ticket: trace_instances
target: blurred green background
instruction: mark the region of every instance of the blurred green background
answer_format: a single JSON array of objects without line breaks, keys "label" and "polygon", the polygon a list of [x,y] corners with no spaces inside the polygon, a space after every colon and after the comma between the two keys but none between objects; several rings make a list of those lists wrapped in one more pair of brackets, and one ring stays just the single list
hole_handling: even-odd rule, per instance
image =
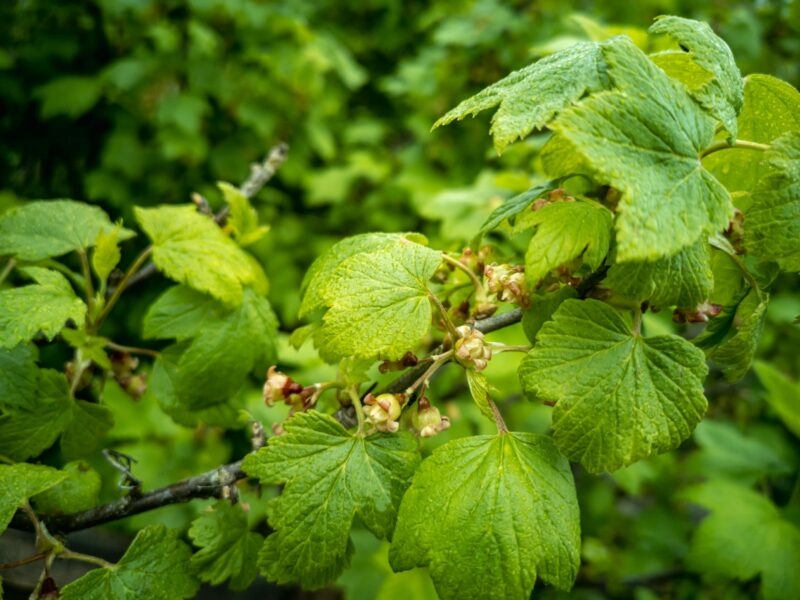
[{"label": "blurred green background", "polygon": [[[114,217],[132,222],[132,206],[187,202],[194,191],[220,204],[216,181],[243,182],[253,161],[261,159],[278,141],[290,144],[289,160],[254,202],[271,232],[251,249],[264,264],[271,281],[270,297],[286,333],[296,327],[300,281],[309,263],[336,240],[359,232],[421,230],[436,247],[459,251],[499,201],[529,187],[536,178],[537,154],[547,135],[534,135],[497,157],[488,138],[488,114],[430,133],[432,122],[456,103],[530,61],[580,39],[600,39],[622,32],[639,41],[655,15],[672,14],[706,20],[730,44],[743,74],[768,73],[800,85],[800,1],[639,0],[502,2],[497,0],[413,2],[397,0],[263,2],[256,0],[5,0],[0,7],[0,211],[31,199],[65,197],[100,204]],[[599,478],[576,471],[582,510],[584,568],[571,598],[756,598],[759,585],[711,581],[685,569],[684,561],[696,516],[678,496],[682,486],[708,474],[755,483],[779,505],[788,501],[797,473],[800,445],[768,407],[765,390],[754,373],[732,386],[712,370],[707,389],[715,422],[704,423],[684,449]],[[153,488],[240,456],[247,448],[246,434],[211,428],[188,429],[174,424],[146,396],[141,407],[111,389],[104,399],[115,412],[118,423],[109,439],[140,460],[137,473]],[[424,572],[390,576],[383,544],[358,534],[353,568],[342,577],[340,589],[353,598],[426,598],[432,590]],[[800,331],[793,321],[800,311],[797,279],[787,277],[776,285],[759,357],[796,380],[800,372]],[[506,397],[511,423],[534,430],[547,429],[547,410],[519,402],[514,358],[502,357],[488,371],[492,381]],[[126,296],[108,334],[121,343],[140,339],[141,314],[167,283],[153,279]],[[314,382],[325,370],[309,346],[295,352],[285,343],[281,363],[302,382]],[[115,527],[132,530],[156,519],[184,528],[201,503],[133,518]],[[470,402],[449,403],[458,424],[427,447],[484,427]],[[462,400],[466,390],[445,372],[435,391],[442,400]],[[647,322],[652,331],[675,330],[667,314]],[[127,243],[124,256],[133,257],[141,239]],[[259,404],[255,380],[248,403]]]}]

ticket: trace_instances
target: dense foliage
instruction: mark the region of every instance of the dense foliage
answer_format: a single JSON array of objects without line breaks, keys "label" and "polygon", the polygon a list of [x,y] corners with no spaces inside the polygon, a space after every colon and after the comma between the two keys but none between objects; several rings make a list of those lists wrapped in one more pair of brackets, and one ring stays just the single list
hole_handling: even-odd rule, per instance
[{"label": "dense foliage", "polygon": [[[268,581],[312,590],[337,585],[350,598],[678,597],[787,599],[800,597],[800,331],[800,93],[787,81],[798,82],[800,15],[793,3],[709,14],[723,38],[702,20],[657,17],[648,30],[569,15],[565,33],[556,4],[524,9],[489,1],[422,8],[388,1],[348,10],[337,3],[107,2],[13,5],[2,25],[13,44],[0,52],[3,111],[0,168],[8,187],[0,198],[0,525],[35,532],[34,561],[44,565],[32,597],[190,599],[206,584],[244,590]],[[123,555],[112,562],[79,551],[67,533],[106,524],[133,536]],[[643,3],[633,15],[611,3],[607,17],[643,23],[662,7]],[[66,558],[93,568],[70,583],[51,570]],[[495,152],[486,153],[486,120],[462,120],[489,111]],[[13,590],[15,559],[3,560]]]}]

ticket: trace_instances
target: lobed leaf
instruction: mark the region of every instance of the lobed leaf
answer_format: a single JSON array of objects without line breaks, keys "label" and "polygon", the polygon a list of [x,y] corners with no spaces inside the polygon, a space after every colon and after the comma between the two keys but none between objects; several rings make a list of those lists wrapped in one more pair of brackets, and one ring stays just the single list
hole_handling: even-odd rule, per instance
[{"label": "lobed leaf", "polygon": [[32,339],[40,332],[50,341],[56,336],[69,320],[82,325],[86,314],[86,304],[76,296],[66,277],[59,272],[38,267],[27,267],[20,270],[34,280],[34,284],[4,290],[0,291],[0,347],[12,348],[21,342],[26,342]]},{"label": "lobed leaf", "polygon": [[151,600],[179,600],[194,597],[199,587],[198,582],[190,572],[189,565],[191,550],[185,543],[179,540],[176,533],[162,525],[151,525],[139,531],[132,543],[118,563],[110,567],[92,570],[63,588],[59,597],[63,600],[137,600],[144,598]]},{"label": "lobed leaf", "polygon": [[167,290],[151,307],[144,319],[144,337],[160,337],[175,338],[180,341],[180,348],[174,345],[165,350],[157,360],[152,377],[154,388],[159,390],[159,401],[194,410],[224,403],[240,390],[252,370],[264,371],[276,358],[277,320],[268,301],[250,288],[244,289],[242,304],[236,308],[231,308],[208,296],[182,286],[177,286]]},{"label": "lobed leaf", "polygon": [[49,200],[28,202],[22,206],[9,210],[0,217],[0,255],[11,254],[24,261],[37,261],[62,255],[74,250],[85,250],[95,244],[100,234],[109,234],[116,230],[117,240],[123,241],[135,236],[134,232],[114,225],[104,211],[98,207],[71,200]]},{"label": "lobed leaf", "polygon": [[24,505],[32,497],[58,484],[66,478],[66,474],[50,467],[23,463],[11,465],[0,464],[0,535],[5,531],[15,512]]},{"label": "lobed leaf", "polygon": [[350,434],[332,417],[313,411],[298,414],[285,423],[285,434],[270,439],[267,446],[245,459],[242,469],[265,484],[285,484],[282,493],[268,504],[268,521],[274,532],[267,537],[259,557],[259,568],[266,578],[279,584],[298,583],[309,589],[319,588],[335,580],[348,564],[353,550],[350,534],[351,524],[356,517],[377,537],[389,537],[392,533],[399,503],[419,462],[416,441],[408,434],[374,434],[367,437]]},{"label": "lobed leaf", "polygon": [[586,95],[607,88],[608,84],[601,47],[615,44],[620,38],[605,43],[583,42],[557,52],[509,75],[461,103],[434,123],[434,129],[490,108],[499,107],[493,117],[490,132],[493,137],[496,150],[499,154],[510,144],[547,125],[558,113],[576,102]]},{"label": "lobed leaf", "polygon": [[796,569],[800,561],[800,529],[782,516],[780,511],[769,499],[738,483],[721,481],[712,481],[690,489],[684,494],[687,499],[706,508],[712,513],[702,521],[693,536],[687,562],[692,569],[698,572],[744,581],[761,576],[761,594],[764,600],[781,600],[800,596],[800,570]]},{"label": "lobed leaf", "polygon": [[766,399],[769,404],[779,416],[785,425],[796,437],[800,438],[800,385],[794,382],[779,370],[766,362],[758,361],[753,365],[760,381],[767,391]]},{"label": "lobed leaf", "polygon": [[439,596],[444,600],[528,599],[538,578],[564,591],[570,589],[578,572],[580,540],[579,510],[572,474],[567,460],[559,454],[549,436],[526,433],[507,433],[495,436],[475,436],[454,440],[439,448],[422,463],[402,501],[395,534],[390,550],[390,563],[396,571],[427,565]]},{"label": "lobed leaf", "polygon": [[598,203],[588,200],[577,200],[573,202],[556,202],[546,205],[537,211],[525,213],[517,219],[515,230],[536,227],[525,256],[525,270],[526,278],[531,286],[535,286],[551,271],[580,257],[592,270],[596,270],[603,262],[608,251],[611,237],[612,215],[610,211]]},{"label": "lobed leaf", "polygon": [[765,172],[761,177],[752,196],[752,204],[746,213],[745,235],[744,240],[747,251],[763,259],[775,261],[785,271],[800,272],[800,131],[786,133],[774,141],[765,155]]},{"label": "lobed leaf", "polygon": [[683,47],[692,60],[701,68],[713,76],[698,86],[687,86],[690,95],[694,98],[716,119],[721,122],[732,138],[737,138],[737,116],[743,105],[744,85],[733,55],[726,42],[716,35],[707,23],[675,16],[660,16],[656,20],[648,32],[655,34],[667,34]]},{"label": "lobed leaf", "polygon": [[243,590],[250,586],[257,574],[256,559],[264,540],[263,536],[249,530],[245,511],[238,505],[232,505],[225,500],[215,503],[213,510],[204,512],[192,522],[188,534],[195,546],[201,548],[192,557],[190,563],[193,572],[203,581],[214,585],[218,585],[229,579],[231,590]]},{"label": "lobed leaf", "polygon": [[364,254],[356,254],[341,262],[321,290],[323,300],[330,307],[323,317],[323,326],[315,335],[315,343],[325,358],[354,356],[360,358],[398,359],[417,344],[430,328],[432,313],[427,283],[442,261],[441,253],[416,243],[405,241],[396,246]]},{"label": "lobed leaf", "polygon": [[322,291],[329,279],[342,262],[357,254],[373,252],[394,247],[400,244],[405,240],[420,241],[425,240],[419,234],[377,233],[368,233],[352,236],[341,240],[314,261],[304,276],[300,291],[302,299],[299,314],[300,319],[315,311],[327,307]]},{"label": "lobed leaf", "polygon": [[538,333],[536,344],[521,363],[519,371],[523,389],[541,399],[557,402],[553,412],[554,440],[560,451],[592,472],[612,471],[651,455],[673,449],[688,437],[702,418],[707,406],[703,390],[703,381],[707,373],[703,353],[683,338],[671,335],[645,338],[635,333],[615,309],[597,300],[566,300]]},{"label": "lobed leaf", "polygon": [[38,356],[38,349],[33,343],[23,342],[11,348],[0,347],[0,408],[33,408],[36,398],[36,393],[38,374],[37,362]]},{"label": "lobed leaf", "polygon": [[562,113],[552,126],[580,151],[599,175],[622,192],[616,224],[619,261],[649,260],[672,255],[697,241],[703,234],[724,229],[728,224],[733,208],[728,192],[701,164],[699,154],[713,139],[714,123],[678,83],[674,82],[629,41],[623,40],[603,49],[615,90],[598,93]]},{"label": "lobed leaf", "polygon": [[169,278],[211,295],[229,305],[239,306],[242,302],[244,286],[253,286],[262,294],[266,293],[266,278],[257,262],[224,233],[212,219],[199,213],[193,206],[162,206],[155,208],[135,208],[136,217],[145,232],[153,243],[153,263]]}]

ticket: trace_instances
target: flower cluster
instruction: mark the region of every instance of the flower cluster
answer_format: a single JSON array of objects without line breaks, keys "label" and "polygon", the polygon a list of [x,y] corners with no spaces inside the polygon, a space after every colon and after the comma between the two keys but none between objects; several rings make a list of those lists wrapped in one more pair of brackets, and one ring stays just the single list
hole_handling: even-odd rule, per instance
[{"label": "flower cluster", "polygon": [[467,325],[464,325],[457,328],[457,332],[461,337],[454,343],[454,357],[457,362],[466,368],[474,368],[477,372],[485,369],[492,355],[491,348],[486,344],[483,333]]},{"label": "flower cluster", "polygon": [[520,266],[515,266],[504,264],[501,265],[493,264],[487,266],[484,271],[484,274],[489,292],[496,295],[497,299],[502,302],[509,302],[521,305],[526,305],[529,297],[525,280],[524,268]]},{"label": "flower cluster", "polygon": [[417,409],[412,417],[412,421],[414,429],[420,437],[432,437],[450,427],[450,422],[448,417],[442,417],[438,409],[430,404],[430,402],[425,396],[419,399]]},{"label": "flower cluster", "polygon": [[384,393],[377,396],[368,394],[364,400],[365,406],[364,412],[368,423],[373,431],[389,432],[393,433],[399,430],[399,424],[397,420],[400,416],[402,412],[402,406],[405,400],[405,394],[398,394]]},{"label": "flower cluster", "polygon": [[311,400],[315,390],[314,386],[305,388],[290,377],[281,372],[273,365],[268,369],[266,381],[263,388],[263,397],[267,406],[273,406],[278,402],[283,402],[291,407],[290,414],[308,410],[313,404]]}]

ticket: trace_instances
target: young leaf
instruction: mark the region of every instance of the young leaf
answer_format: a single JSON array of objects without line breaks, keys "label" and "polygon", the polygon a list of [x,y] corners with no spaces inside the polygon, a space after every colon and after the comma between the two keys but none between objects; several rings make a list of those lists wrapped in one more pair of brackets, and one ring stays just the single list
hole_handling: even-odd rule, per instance
[{"label": "young leaf", "polygon": [[694,534],[687,560],[690,567],[697,572],[745,581],[761,576],[761,596],[766,600],[779,600],[800,597],[800,570],[796,569],[800,561],[800,529],[782,516],[780,511],[769,499],[739,484],[720,480],[706,483],[691,489],[684,494],[687,499],[711,511],[711,515],[702,521]]},{"label": "young leaf", "polygon": [[92,255],[92,266],[97,277],[102,282],[106,282],[108,277],[119,262],[121,258],[121,254],[118,244],[121,228],[117,226],[109,231],[101,231],[96,238],[94,251]]},{"label": "young leaf", "polygon": [[[769,75],[753,74],[744,78],[744,103],[738,119],[738,137],[750,141],[768,144],[788,132],[800,130],[800,93],[792,85]],[[763,152],[734,147],[710,154],[703,161],[704,166],[731,191],[753,191],[765,168],[765,157]]]},{"label": "young leaf", "polygon": [[657,18],[649,31],[654,34],[667,34],[683,47],[694,61],[703,69],[714,76],[699,87],[689,87],[689,93],[713,116],[720,121],[733,139],[737,137],[737,116],[743,104],[744,87],[741,75],[737,67],[732,53],[725,41],[718,37],[707,23],[675,16],[663,16]]},{"label": "young leaf", "polygon": [[240,189],[226,182],[219,182],[218,186],[222,192],[226,203],[231,208],[227,223],[239,245],[247,246],[261,239],[269,230],[269,226],[260,226],[257,211],[251,206],[250,202]]},{"label": "young leaf", "polygon": [[163,355],[157,359],[158,375],[154,369],[153,378],[167,377],[179,404],[190,409],[203,408],[226,402],[241,388],[249,373],[255,369],[265,371],[267,366],[275,362],[275,343],[277,336],[277,320],[268,301],[248,288],[244,290],[242,305],[232,310],[214,299],[179,286],[166,291],[151,307],[145,318],[145,336],[172,337],[189,342],[181,345],[182,352],[176,355],[177,360],[174,364]]},{"label": "young leaf", "polygon": [[407,433],[394,434],[352,435],[331,417],[312,411],[298,414],[285,423],[286,434],[270,439],[268,445],[244,460],[243,471],[267,484],[286,484],[280,496],[270,501],[267,518],[274,531],[266,540],[259,556],[259,569],[269,580],[279,583],[299,583],[310,589],[321,587],[335,580],[347,565],[353,550],[350,535],[351,524],[356,515],[370,531],[380,538],[391,536],[399,503],[419,462],[416,441]]},{"label": "young leaf", "polygon": [[758,361],[753,365],[759,379],[767,391],[766,400],[779,416],[788,429],[800,439],[800,386],[785,376],[782,372],[766,362]]},{"label": "young leaf", "polygon": [[231,590],[242,590],[248,588],[257,575],[257,556],[264,540],[262,535],[249,531],[246,515],[240,506],[225,501],[215,503],[213,510],[204,512],[192,522],[188,534],[195,546],[201,548],[192,557],[190,563],[193,572],[203,581],[217,586],[229,578]]},{"label": "young leaf", "polygon": [[601,49],[603,45],[616,43],[612,41],[605,44],[589,42],[579,43],[553,54],[509,75],[461,103],[442,117],[434,124],[434,128],[477,114],[484,110],[499,106],[492,119],[491,133],[497,153],[501,153],[508,145],[550,122],[556,114],[586,95],[606,88],[608,83]]},{"label": "young leaf", "polygon": [[324,301],[330,308],[324,315],[323,326],[314,338],[317,345],[325,357],[346,357],[398,359],[418,343],[430,327],[432,310],[427,284],[441,262],[441,253],[416,243],[406,241],[394,247],[365,254],[357,254],[343,261],[336,269],[321,291]]},{"label": "young leaf", "polygon": [[608,183],[623,192],[616,224],[619,261],[649,260],[672,255],[698,240],[703,233],[722,230],[727,227],[733,208],[728,191],[700,164],[699,153],[712,141],[715,124],[688,95],[684,88],[670,79],[629,41],[622,40],[616,44],[604,47],[604,55],[610,66],[609,73],[615,84],[615,90],[594,95],[560,115],[552,127],[573,144]]},{"label": "young leaf", "polygon": [[62,600],[137,600],[143,598],[150,600],[180,600],[194,597],[199,587],[198,581],[190,574],[189,565],[191,550],[186,544],[179,540],[175,532],[162,525],[151,525],[141,530],[118,563],[109,568],[94,569],[63,588],[59,597]]},{"label": "young leaf", "polygon": [[489,386],[485,375],[473,369],[465,369],[469,390],[474,401],[483,415],[493,422],[495,418],[489,403],[490,402],[489,393]]},{"label": "young leaf", "polygon": [[572,474],[568,463],[546,436],[527,433],[508,433],[495,436],[476,436],[455,440],[438,449],[423,462],[402,502],[390,554],[391,565],[396,570],[405,570],[420,566],[428,566],[438,594],[444,600],[529,599],[537,578],[562,590],[570,590],[578,571],[580,540],[579,511]]},{"label": "young leaf", "polygon": [[193,206],[163,206],[155,208],[135,208],[136,217],[143,229],[153,242],[153,262],[169,278],[211,295],[229,305],[241,305],[244,285],[252,285],[262,293],[266,293],[266,279],[259,265],[232,240],[224,234],[212,219],[197,212]]},{"label": "young leaf", "polygon": [[502,222],[513,218],[525,210],[537,199],[558,187],[558,181],[549,181],[545,183],[530,188],[530,189],[507,200],[493,211],[481,228],[477,236],[478,243],[482,236],[498,227]]},{"label": "young leaf", "polygon": [[127,240],[135,235],[133,231],[113,225],[105,212],[98,207],[70,200],[51,200],[29,202],[20,207],[12,209],[0,216],[0,255],[11,254],[24,261],[36,261],[65,254],[70,251],[89,248],[96,242],[100,233],[108,233],[117,230],[117,237],[119,241]]},{"label": "young leaf", "polygon": [[586,264],[593,270],[597,269],[602,263],[608,251],[612,224],[612,213],[600,204],[586,200],[579,200],[572,202],[556,202],[549,204],[534,212],[528,212],[518,218],[515,228],[519,230],[531,227],[537,227],[525,255],[525,268],[526,278],[531,286],[535,286],[552,270],[581,256]]},{"label": "young leaf", "polygon": [[0,347],[12,348],[21,342],[29,341],[40,331],[49,341],[59,333],[69,319],[82,325],[86,312],[86,305],[75,294],[65,276],[58,272],[38,267],[28,267],[20,270],[37,283],[0,291]]},{"label": "young leaf", "polygon": [[682,308],[694,307],[709,298],[714,286],[709,244],[703,239],[671,256],[661,258],[651,262],[641,261],[615,263],[610,269],[603,285],[623,297],[640,302],[648,299],[651,305],[664,308],[674,306]]},{"label": "young leaf", "polygon": [[[734,307],[726,307],[721,314],[711,322],[716,326],[709,325],[704,333],[693,342],[699,347],[707,350],[707,354],[722,370],[727,380],[731,382],[739,381],[748,371],[753,360],[764,326],[769,295],[752,288],[745,297]],[[720,323],[719,331],[715,322]]]},{"label": "young leaf", "polygon": [[68,514],[90,509],[97,504],[101,486],[101,480],[99,474],[86,463],[82,461],[66,463],[63,468],[66,478],[55,486],[36,495],[31,500],[37,512],[50,515]]},{"label": "young leaf", "polygon": [[28,499],[58,484],[66,478],[68,474],[49,467],[22,463],[12,465],[0,464],[0,535],[4,532],[17,509],[23,506]]},{"label": "young leaf", "polygon": [[369,253],[394,247],[407,240],[424,242],[424,238],[419,234],[375,233],[367,233],[345,238],[337,243],[314,261],[308,270],[301,285],[300,291],[302,299],[298,317],[302,318],[313,312],[326,306],[323,296],[322,291],[327,281],[343,261],[357,254]]},{"label": "young leaf", "polygon": [[0,347],[0,407],[7,408],[33,408],[35,403],[38,372],[36,362],[38,358],[38,349],[34,344],[25,342],[9,349]]},{"label": "young leaf", "polygon": [[553,414],[554,439],[559,449],[569,458],[579,462],[591,472],[612,471],[653,454],[673,449],[689,436],[705,412],[707,404],[703,391],[703,381],[707,373],[703,353],[681,337],[670,335],[646,338],[632,332],[630,326],[615,309],[597,300],[566,300],[539,332],[536,344],[521,363],[519,371],[523,389],[539,398],[557,402]]},{"label": "young leaf", "polygon": [[763,259],[775,261],[785,271],[800,272],[800,197],[800,131],[785,134],[774,141],[764,157],[767,163],[766,173],[762,176],[752,197],[752,205],[746,213],[745,244],[747,251]]}]

